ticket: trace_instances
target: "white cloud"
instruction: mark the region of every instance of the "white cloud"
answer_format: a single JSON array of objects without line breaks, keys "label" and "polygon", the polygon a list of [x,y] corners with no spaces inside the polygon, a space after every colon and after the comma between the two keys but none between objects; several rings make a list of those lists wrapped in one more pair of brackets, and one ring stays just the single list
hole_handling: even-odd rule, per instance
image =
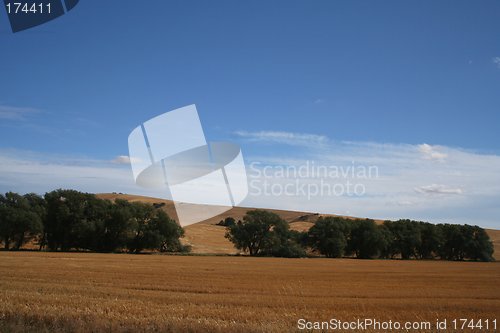
[{"label": "white cloud", "polygon": [[59,188],[67,188],[94,193],[113,192],[119,192],[144,195],[168,199],[168,193],[160,190],[146,190],[135,184],[131,170],[106,160],[99,160],[65,155],[47,154],[42,154],[34,152],[17,150],[0,150],[0,192],[14,191],[22,193],[33,192],[41,194]]},{"label": "white cloud", "polygon": [[132,162],[137,163],[141,163],[142,161],[138,158],[134,158],[136,157],[130,158],[129,156],[125,155],[118,155],[120,156],[116,156],[111,162],[117,164],[121,164],[128,165]]},{"label": "white cloud", "polygon": [[[257,132],[268,141],[281,144],[283,140],[307,142],[324,142],[320,149],[272,149],[273,154],[251,155],[244,153],[249,181],[266,179],[270,186],[293,183],[291,189],[295,189],[295,179],[275,176],[267,177],[256,177],[254,168],[250,167],[252,162],[260,162],[257,167],[260,171],[267,166],[286,166],[299,167],[312,162],[317,166],[339,166],[348,167],[352,165],[377,166],[379,176],[367,179],[352,177],[348,178],[300,177],[300,183],[316,185],[321,182],[345,184],[347,179],[353,184],[360,183],[366,188],[366,194],[358,197],[340,196],[314,196],[309,200],[304,195],[258,196],[251,195],[240,205],[248,207],[272,208],[289,210],[351,215],[355,216],[385,219],[409,218],[434,222],[468,223],[500,229],[498,218],[500,214],[500,156],[480,154],[474,152],[443,146],[430,146],[402,144],[386,144],[355,142],[336,142],[325,137],[302,134],[285,135],[286,132]],[[120,192],[167,198],[165,191],[145,189],[135,185],[130,167],[115,162],[63,155],[51,155],[15,150],[0,150],[0,192],[13,191],[42,193],[58,188],[69,188],[96,193],[103,192]],[[430,158],[424,158],[436,152],[447,155],[441,164]],[[248,138],[259,135],[244,132],[240,136]],[[115,160],[125,163],[127,158],[119,155]],[[255,184],[248,184],[251,193]]]},{"label": "white cloud", "polygon": [[[244,155],[248,166],[253,162],[259,162],[258,166],[263,172],[266,166],[291,166],[297,169],[313,161],[316,167],[347,167],[351,165],[376,166],[380,176],[366,179],[360,178],[299,177],[299,182],[315,189],[322,186],[321,180],[325,183],[345,185],[347,180],[353,184],[360,183],[366,190],[365,195],[356,197],[323,195],[307,198],[306,194],[273,196],[249,196],[245,204],[249,206],[337,214],[350,214],[354,216],[387,219],[409,218],[434,222],[450,222],[476,224],[500,229],[500,224],[496,216],[500,216],[500,173],[500,156],[480,154],[470,151],[443,146],[396,144],[381,144],[370,142],[336,142],[331,140],[321,149],[294,152],[277,150],[271,157],[265,154],[254,156]],[[268,188],[283,188],[287,183],[294,190],[296,178],[274,176],[267,171],[268,177],[261,176],[253,185],[257,185],[267,178]],[[259,172],[247,167],[251,182]]]},{"label": "white cloud", "polygon": [[496,64],[499,69],[500,69],[500,57],[496,56],[498,57],[494,57],[492,60],[493,63]]},{"label": "white cloud", "polygon": [[21,120],[26,120],[26,117],[32,114],[38,113],[39,111],[38,109],[27,107],[17,107],[4,105],[0,105],[0,119],[12,120],[23,121]]},{"label": "white cloud", "polygon": [[443,161],[449,156],[445,153],[443,153],[437,150],[438,148],[437,146],[433,146],[423,143],[425,144],[418,145],[418,149],[425,159],[433,160],[438,161]]},{"label": "white cloud", "polygon": [[412,206],[416,204],[412,201],[408,200],[403,200],[401,201],[397,201],[396,204],[400,206]]},{"label": "white cloud", "polygon": [[235,134],[241,137],[246,138],[252,141],[256,141],[278,143],[297,146],[307,146],[312,147],[325,144],[329,141],[327,137],[320,135],[304,133],[299,133],[279,131],[262,131],[254,132],[240,131],[236,131]]},{"label": "white cloud", "polygon": [[457,188],[449,187],[445,185],[431,184],[432,185],[420,186],[415,188],[415,191],[419,193],[426,194],[445,194],[443,195],[450,194],[454,194],[456,195],[463,194],[463,190],[461,188]]}]

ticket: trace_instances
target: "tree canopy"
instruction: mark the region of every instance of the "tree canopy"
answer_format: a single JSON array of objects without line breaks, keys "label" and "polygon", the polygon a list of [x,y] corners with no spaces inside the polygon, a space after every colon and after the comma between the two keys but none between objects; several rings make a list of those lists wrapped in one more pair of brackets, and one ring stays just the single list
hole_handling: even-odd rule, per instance
[{"label": "tree canopy", "polygon": [[297,257],[304,256],[305,252],[296,241],[293,234],[289,229],[288,223],[282,219],[276,214],[263,210],[252,210],[247,212],[242,221],[240,221],[227,227],[226,237],[234,244],[237,249],[247,252],[252,256],[261,255],[266,255],[292,257]]},{"label": "tree canopy", "polygon": [[10,249],[12,243],[17,250],[30,238],[37,238],[41,248],[45,247],[52,251],[85,250],[104,252],[110,252],[124,250],[137,253],[147,249],[172,252],[189,250],[179,242],[184,233],[183,229],[163,211],[161,207],[138,202],[130,202],[118,199],[113,202],[97,198],[95,195],[76,191],[60,189],[46,193],[43,197],[33,194],[27,194],[23,196],[10,192],[0,196],[0,239],[6,249]]},{"label": "tree canopy", "polygon": [[382,258],[462,260],[468,260],[489,261],[493,260],[493,246],[485,230],[477,226],[449,224],[435,224],[405,219],[394,221],[386,221],[382,224],[376,224],[374,220],[366,219],[356,219],[332,216],[326,217],[320,217],[308,231],[301,233],[289,230],[288,224],[277,215],[266,211],[249,211],[242,220],[228,227],[226,237],[239,249],[253,255],[269,255],[291,257],[304,255],[308,250],[328,257],[335,258],[347,256],[361,259]]}]

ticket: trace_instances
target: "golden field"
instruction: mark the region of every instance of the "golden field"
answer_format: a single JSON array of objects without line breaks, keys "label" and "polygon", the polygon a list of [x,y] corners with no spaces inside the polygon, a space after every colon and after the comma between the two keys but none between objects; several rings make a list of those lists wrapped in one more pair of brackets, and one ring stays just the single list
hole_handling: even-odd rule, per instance
[{"label": "golden field", "polygon": [[316,321],[332,319],[351,320],[365,317],[379,320],[416,321],[432,321],[445,318],[500,319],[500,263],[424,261],[325,259],[321,258],[305,259],[258,258],[231,256],[186,256],[29,252],[0,252],[0,332],[205,332],[284,332],[297,330],[297,320],[301,318]]}]

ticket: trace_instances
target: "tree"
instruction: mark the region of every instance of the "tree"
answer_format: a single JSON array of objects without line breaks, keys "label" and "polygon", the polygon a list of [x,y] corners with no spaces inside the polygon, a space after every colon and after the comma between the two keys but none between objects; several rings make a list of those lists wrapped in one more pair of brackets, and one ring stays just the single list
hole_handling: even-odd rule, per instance
[{"label": "tree", "polygon": [[34,236],[38,237],[38,243],[41,249],[45,243],[43,228],[46,222],[47,214],[47,203],[43,197],[37,194],[33,193],[29,193],[24,195],[24,197],[28,202],[30,206],[32,211],[39,217],[39,222],[36,226],[33,233]]},{"label": "tree", "polygon": [[127,243],[128,251],[138,253],[145,249],[171,251],[186,250],[180,243],[179,239],[184,233],[183,229],[162,210],[156,209],[152,206],[144,203],[135,202],[131,203],[132,213],[132,234]]},{"label": "tree", "polygon": [[160,243],[160,238],[149,226],[150,223],[155,215],[155,211],[153,207],[144,203],[136,202],[131,203],[132,213],[132,237],[128,239],[127,246],[130,252],[140,253],[143,249],[150,248],[159,247]]},{"label": "tree", "polygon": [[261,255],[266,255],[278,257],[284,257],[291,258],[304,257],[306,253],[300,242],[297,240],[300,240],[301,234],[295,231],[289,230],[289,224],[285,221],[281,219],[281,221],[273,226],[271,233],[271,236],[262,251]]},{"label": "tree", "polygon": [[12,192],[8,192],[4,196],[0,196],[0,238],[4,243],[5,249],[10,249],[10,244],[14,242],[14,249],[19,250],[26,241],[29,236],[33,236],[39,234],[42,229],[41,217],[36,213],[35,208],[31,206],[30,202],[27,198]]},{"label": "tree", "polygon": [[443,243],[439,251],[439,253],[442,259],[451,260],[463,260],[468,259],[485,261],[489,261],[493,260],[493,246],[486,232],[481,228],[477,226],[463,225],[442,224],[438,226],[443,234]]},{"label": "tree", "polygon": [[247,252],[252,256],[259,255],[290,256],[301,256],[305,255],[304,250],[300,251],[300,247],[292,238],[289,228],[288,223],[280,218],[277,214],[262,210],[253,210],[247,212],[242,221],[239,221],[235,224],[228,227],[225,237],[229,239],[234,244],[237,249]]},{"label": "tree", "polygon": [[465,260],[465,253],[463,245],[466,240],[464,239],[464,235],[461,231],[459,225],[447,224],[438,225],[443,236],[443,243],[439,250],[439,254],[442,259],[451,260]]},{"label": "tree", "polygon": [[309,243],[313,249],[328,257],[336,258],[344,255],[351,226],[349,221],[347,221],[343,218],[337,217],[325,217],[327,218],[320,217],[310,229],[308,233]]},{"label": "tree", "polygon": [[347,252],[351,253],[355,253],[357,258],[367,259],[379,256],[385,247],[385,240],[384,236],[373,220],[369,219],[362,220],[358,219],[351,222],[350,231],[350,236],[347,245]]},{"label": "tree", "polygon": [[396,221],[385,221],[384,224],[392,234],[391,246],[389,250],[390,256],[393,257],[400,254],[402,259],[409,259],[417,256],[417,249],[421,243],[421,235],[419,226],[415,221],[405,220],[400,220]]},{"label": "tree", "polygon": [[127,244],[128,239],[131,237],[132,217],[132,209],[130,204],[127,200],[116,199],[114,204],[108,206],[108,212],[104,221],[103,228],[100,233],[101,242],[98,251],[107,252],[113,252],[120,248],[124,248]]},{"label": "tree", "polygon": [[395,247],[393,243],[394,241],[394,236],[391,231],[385,223],[381,225],[378,225],[378,230],[381,238],[380,249],[380,253],[379,257],[382,258],[393,258],[394,254],[394,251]]},{"label": "tree", "polygon": [[47,193],[45,197],[47,202],[47,213],[45,221],[45,237],[48,247],[53,250],[83,249],[102,252],[112,252],[126,247],[130,252],[140,252],[145,249],[168,251],[184,251],[188,249],[182,246],[179,239],[184,233],[183,229],[161,209],[149,204],[136,202],[132,203],[118,199],[113,203],[107,200],[99,199],[94,195],[71,190],[58,190]]},{"label": "tree", "polygon": [[493,261],[493,251],[494,253],[493,245],[486,231],[478,226],[472,226],[466,225],[462,227],[467,231],[468,240],[465,245],[465,250],[467,258],[474,260],[485,261]]},{"label": "tree", "polygon": [[443,240],[443,236],[440,229],[435,225],[430,223],[422,222],[418,222],[419,227],[421,235],[421,242],[417,245],[416,249],[417,257],[421,259],[431,259],[435,257],[438,253],[442,245]]},{"label": "tree", "polygon": [[84,193],[73,190],[64,190],[60,189],[45,194],[45,199],[47,202],[47,216],[44,228],[46,241],[48,246],[51,250],[58,250],[67,251],[72,248],[81,249],[93,249],[99,245],[95,243],[99,240],[95,238],[96,231],[102,228],[107,212],[107,203],[103,200],[99,199],[93,194]]},{"label": "tree", "polygon": [[158,232],[161,236],[159,250],[163,252],[185,252],[189,251],[189,247],[183,246],[180,241],[180,238],[184,236],[184,229],[181,227],[163,211],[159,210],[157,213],[156,219],[153,219],[154,227]]}]

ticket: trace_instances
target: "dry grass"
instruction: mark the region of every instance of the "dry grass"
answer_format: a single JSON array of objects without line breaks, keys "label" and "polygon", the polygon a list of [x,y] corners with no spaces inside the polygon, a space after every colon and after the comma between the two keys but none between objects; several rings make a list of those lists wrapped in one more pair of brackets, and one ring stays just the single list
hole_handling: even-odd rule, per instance
[{"label": "dry grass", "polygon": [[32,332],[55,331],[80,332],[129,332],[144,331],[177,332],[227,331],[236,332],[272,332],[295,331],[297,319],[322,320],[337,318],[347,320],[368,317],[379,319],[434,321],[438,318],[500,318],[500,264],[432,261],[407,261],[252,258],[246,257],[210,257],[107,254],[14,252],[0,252],[0,332]]}]

